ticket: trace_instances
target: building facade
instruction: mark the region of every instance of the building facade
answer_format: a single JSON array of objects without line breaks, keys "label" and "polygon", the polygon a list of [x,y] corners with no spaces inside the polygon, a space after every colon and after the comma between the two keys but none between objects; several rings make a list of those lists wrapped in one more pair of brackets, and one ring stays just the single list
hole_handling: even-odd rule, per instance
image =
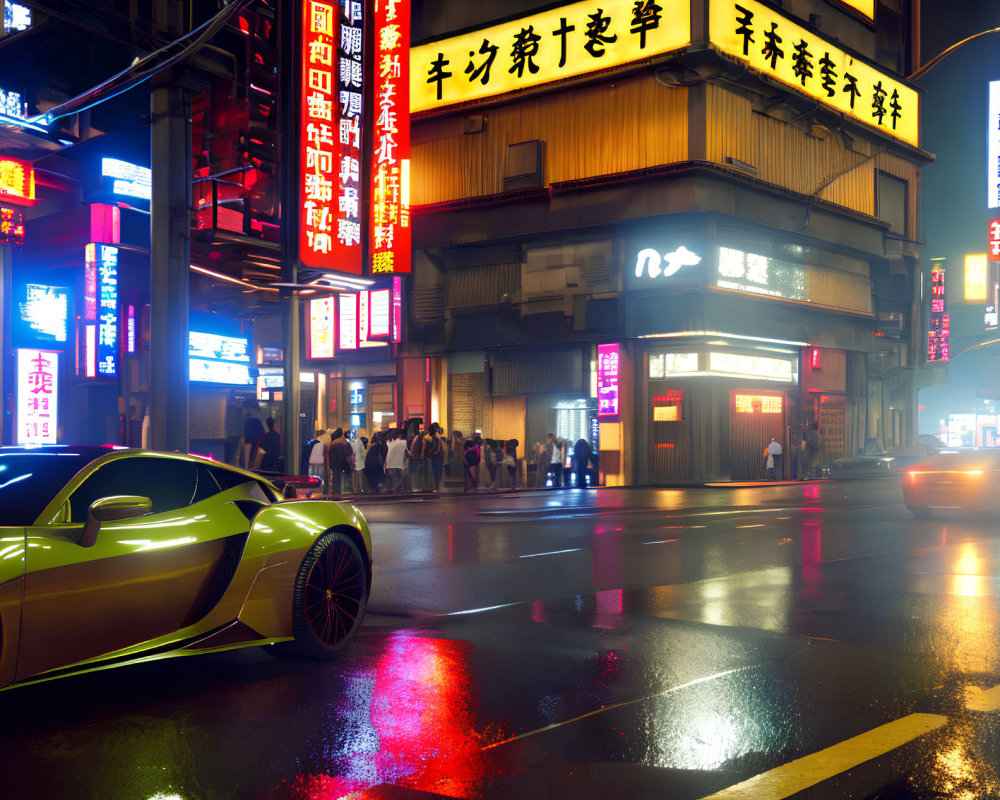
[{"label": "building facade", "polygon": [[[921,345],[918,196],[921,167],[933,158],[919,147],[919,94],[900,76],[910,69],[910,21],[906,6],[808,1],[780,4],[663,0],[593,7],[582,2],[541,11],[527,3],[504,22],[489,18],[487,9],[445,2],[415,24],[412,57],[414,271],[410,313],[412,339],[434,363],[439,411],[450,429],[479,429],[492,438],[518,440],[525,456],[551,432],[571,443],[585,437],[599,453],[600,479],[608,485],[651,485],[762,478],[763,451],[772,437],[795,450],[805,429],[818,425],[826,462],[858,451],[906,445],[915,435],[915,376]],[[597,402],[600,344],[617,344],[617,414]]]}]

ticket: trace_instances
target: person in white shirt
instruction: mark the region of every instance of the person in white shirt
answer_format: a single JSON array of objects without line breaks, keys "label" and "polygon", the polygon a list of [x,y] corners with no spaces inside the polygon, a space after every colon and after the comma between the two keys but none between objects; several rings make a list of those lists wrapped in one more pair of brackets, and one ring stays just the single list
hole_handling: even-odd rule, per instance
[{"label": "person in white shirt", "polygon": [[321,482],[320,492],[325,494],[326,488],[326,475],[327,445],[329,441],[329,436],[326,436],[327,444],[324,444],[323,438],[326,431],[321,429],[316,431],[316,440],[312,446],[310,452],[308,459],[308,474],[319,478]]},{"label": "person in white shirt", "polygon": [[766,450],[767,459],[766,464],[769,480],[776,480],[776,475],[781,476],[781,462],[783,451],[782,447],[773,436]]},{"label": "person in white shirt", "polygon": [[394,429],[387,444],[387,450],[385,463],[387,491],[393,492],[401,490],[403,470],[405,466],[407,447],[405,435],[400,429]]},{"label": "person in white shirt", "polygon": [[355,435],[352,444],[352,449],[354,457],[353,480],[353,491],[356,493],[368,492],[368,486],[366,477],[363,471],[367,453],[367,430],[362,428],[355,431]]}]

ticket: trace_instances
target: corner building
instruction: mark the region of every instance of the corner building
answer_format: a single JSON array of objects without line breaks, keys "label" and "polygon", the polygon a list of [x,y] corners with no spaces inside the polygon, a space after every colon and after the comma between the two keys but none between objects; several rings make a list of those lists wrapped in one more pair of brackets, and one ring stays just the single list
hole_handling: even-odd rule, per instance
[{"label": "corner building", "polygon": [[[915,435],[915,375],[923,360],[918,209],[920,168],[934,159],[919,147],[919,93],[902,77],[915,66],[908,5],[889,2],[650,0],[545,6],[504,4],[504,19],[490,18],[493,6],[444,1],[415,21],[411,54],[414,279],[410,309],[411,341],[423,343],[440,415],[449,428],[520,441],[520,453],[551,431],[571,441],[589,437],[599,450],[600,480],[607,485],[661,485],[763,478],[763,451],[773,435],[789,450],[809,424],[820,425],[823,460],[909,444]],[[616,415],[597,412],[599,344],[618,344]]]}]

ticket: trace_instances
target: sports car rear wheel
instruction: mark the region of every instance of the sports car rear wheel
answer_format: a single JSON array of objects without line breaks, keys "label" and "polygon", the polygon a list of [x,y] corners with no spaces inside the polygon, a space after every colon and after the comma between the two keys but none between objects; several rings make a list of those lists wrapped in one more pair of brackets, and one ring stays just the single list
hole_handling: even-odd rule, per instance
[{"label": "sports car rear wheel", "polygon": [[331,531],[319,538],[304,558],[296,578],[293,605],[293,623],[296,651],[304,655],[321,658],[336,655],[353,637],[363,621],[367,600],[367,576],[362,555],[356,543],[343,532]]}]

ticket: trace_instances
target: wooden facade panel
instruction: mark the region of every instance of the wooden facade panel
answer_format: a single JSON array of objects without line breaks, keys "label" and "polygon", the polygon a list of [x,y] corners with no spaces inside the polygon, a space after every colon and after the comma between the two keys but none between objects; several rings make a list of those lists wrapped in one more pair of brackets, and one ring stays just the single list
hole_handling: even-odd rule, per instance
[{"label": "wooden facade panel", "polygon": [[525,455],[526,423],[526,401],[524,396],[486,398],[485,407],[483,434],[485,438],[491,438],[499,440],[509,440],[514,439],[518,440],[517,453],[519,459]]},{"label": "wooden facade panel", "polygon": [[[728,156],[756,167],[758,179],[806,195],[818,192],[818,197],[857,212],[875,216],[875,171],[881,170],[904,180],[913,188],[919,177],[919,168],[905,159],[885,152],[877,152],[880,145],[875,139],[868,143],[875,157],[848,149],[839,133],[832,131],[823,138],[811,135],[802,127],[753,111],[748,96],[711,84],[706,87],[706,156],[709,161],[726,165]],[[908,230],[917,231],[916,194],[911,190],[908,203]]]},{"label": "wooden facade panel", "polygon": [[603,84],[550,94],[481,111],[486,118],[482,132],[465,134],[456,118],[423,120],[415,123],[411,170],[411,202],[417,206],[504,192],[504,169],[509,145],[537,139],[544,142],[543,185],[628,171],[684,161],[688,156],[688,91],[683,88],[665,88],[650,75],[642,74]]}]

